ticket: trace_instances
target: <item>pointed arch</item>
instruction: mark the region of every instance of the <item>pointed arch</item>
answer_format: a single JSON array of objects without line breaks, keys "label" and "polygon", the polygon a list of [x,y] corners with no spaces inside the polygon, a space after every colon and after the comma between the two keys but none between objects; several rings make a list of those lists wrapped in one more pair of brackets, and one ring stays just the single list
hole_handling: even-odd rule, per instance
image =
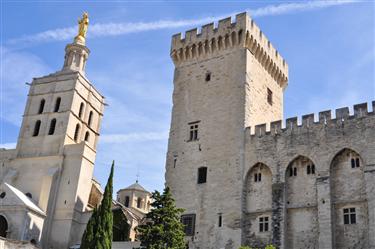
[{"label": "pointed arch", "polygon": [[0,215],[0,236],[6,238],[7,236],[7,234],[9,227],[7,219],[2,215]]}]

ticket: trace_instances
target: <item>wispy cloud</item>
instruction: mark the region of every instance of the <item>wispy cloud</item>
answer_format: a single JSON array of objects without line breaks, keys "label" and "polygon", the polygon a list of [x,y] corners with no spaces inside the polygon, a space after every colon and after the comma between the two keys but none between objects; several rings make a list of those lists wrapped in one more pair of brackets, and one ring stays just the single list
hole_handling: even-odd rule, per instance
[{"label": "wispy cloud", "polygon": [[136,142],[152,141],[159,140],[164,140],[168,138],[168,132],[138,132],[140,133],[119,134],[108,134],[101,136],[101,143],[124,143],[129,141]]},{"label": "wispy cloud", "polygon": [[[160,20],[153,22],[118,23],[99,23],[91,25],[88,34],[91,37],[116,36],[132,33],[175,28],[200,25],[224,18],[228,16],[234,16],[236,13],[231,13],[222,15],[196,19],[174,20]],[[275,5],[270,5],[256,9],[247,9],[246,11],[250,13],[252,17],[258,17],[289,14],[299,12],[315,10],[335,6],[347,4],[356,2],[353,0],[337,0],[331,1],[327,0],[325,1],[312,1],[296,3],[286,3]],[[72,38],[76,33],[76,27],[71,27],[67,28],[61,28],[24,36],[19,38],[12,39],[7,42],[8,45],[29,45],[35,43],[58,41],[64,41]]]},{"label": "wispy cloud", "polygon": [[16,147],[16,143],[2,143],[4,144],[0,144],[0,148],[9,149],[14,149]]}]

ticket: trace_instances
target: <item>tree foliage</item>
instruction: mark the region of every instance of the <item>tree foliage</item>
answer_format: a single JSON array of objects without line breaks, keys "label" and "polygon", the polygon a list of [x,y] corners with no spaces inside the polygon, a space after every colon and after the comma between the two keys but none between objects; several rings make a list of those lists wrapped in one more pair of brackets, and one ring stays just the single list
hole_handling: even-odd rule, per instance
[{"label": "tree foliage", "polygon": [[112,249],[112,234],[113,224],[112,203],[113,181],[114,161],[111,167],[111,171],[106,185],[104,193],[103,198],[99,207],[94,209],[93,213],[87,225],[81,241],[81,249]]},{"label": "tree foliage", "polygon": [[180,216],[183,210],[176,207],[169,188],[167,186],[161,195],[158,191],[153,192],[152,195],[153,201],[151,205],[152,207],[151,211],[146,216],[147,224],[137,227],[137,231],[139,234],[138,238],[140,239],[142,248],[153,249],[185,249],[186,247],[184,239],[185,234],[183,225],[180,221]]}]

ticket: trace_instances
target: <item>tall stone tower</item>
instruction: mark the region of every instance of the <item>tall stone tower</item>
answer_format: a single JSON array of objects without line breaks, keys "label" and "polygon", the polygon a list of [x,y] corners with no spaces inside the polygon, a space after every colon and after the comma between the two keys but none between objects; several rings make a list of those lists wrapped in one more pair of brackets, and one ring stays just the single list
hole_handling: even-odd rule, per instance
[{"label": "tall stone tower", "polygon": [[41,215],[41,221],[38,225],[31,219],[27,234],[17,225],[16,215],[12,213],[8,215],[10,226],[15,228],[7,235],[11,238],[26,240],[34,240],[44,248],[66,248],[80,241],[84,227],[82,227],[84,212],[89,209],[87,205],[92,185],[92,179],[100,126],[104,108],[104,97],[99,93],[85,76],[85,66],[90,52],[85,43],[85,36],[88,22],[88,18],[85,14],[80,23],[80,31],[73,43],[66,46],[64,64],[62,70],[46,76],[34,79],[31,83],[16,149],[12,150],[2,151],[1,158],[4,168],[0,181],[12,185],[23,193],[27,193],[30,200],[34,203],[44,212],[45,216]]},{"label": "tall stone tower", "polygon": [[171,56],[175,65],[172,119],[171,124],[166,165],[166,181],[176,199],[177,206],[186,209],[181,221],[186,224],[186,232],[190,248],[238,248],[241,240],[242,190],[243,183],[245,132],[246,127],[281,119],[283,115],[283,92],[287,86],[288,76],[288,66],[278,52],[246,13],[236,15],[236,20],[233,24],[230,18],[220,20],[216,29],[213,23],[203,26],[199,34],[196,29],[187,31],[183,39],[180,34],[174,35],[172,39]]}]

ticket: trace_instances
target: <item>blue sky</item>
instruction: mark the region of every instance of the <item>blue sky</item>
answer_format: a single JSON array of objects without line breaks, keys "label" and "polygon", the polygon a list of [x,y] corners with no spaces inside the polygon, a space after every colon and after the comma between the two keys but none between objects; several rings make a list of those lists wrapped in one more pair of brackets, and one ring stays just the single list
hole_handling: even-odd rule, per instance
[{"label": "blue sky", "polygon": [[0,147],[13,148],[16,142],[29,87],[24,82],[31,82],[33,77],[38,77],[62,69],[65,45],[71,41],[77,29],[76,23],[83,11],[89,11],[90,17],[87,45],[91,50],[86,73],[94,85],[106,98],[108,105],[104,115],[94,175],[104,186],[112,159],[116,160],[114,191],[134,183],[138,171],[140,176],[140,183],[149,190],[162,189],[164,185],[164,172],[173,88],[173,64],[169,56],[170,43],[172,35],[230,15],[246,11],[250,12],[256,22],[289,64],[289,85],[285,93],[284,108],[284,118],[298,116],[375,100],[375,33],[375,4],[371,1],[182,1],[118,1],[114,2],[62,1],[1,1],[1,88]]}]

